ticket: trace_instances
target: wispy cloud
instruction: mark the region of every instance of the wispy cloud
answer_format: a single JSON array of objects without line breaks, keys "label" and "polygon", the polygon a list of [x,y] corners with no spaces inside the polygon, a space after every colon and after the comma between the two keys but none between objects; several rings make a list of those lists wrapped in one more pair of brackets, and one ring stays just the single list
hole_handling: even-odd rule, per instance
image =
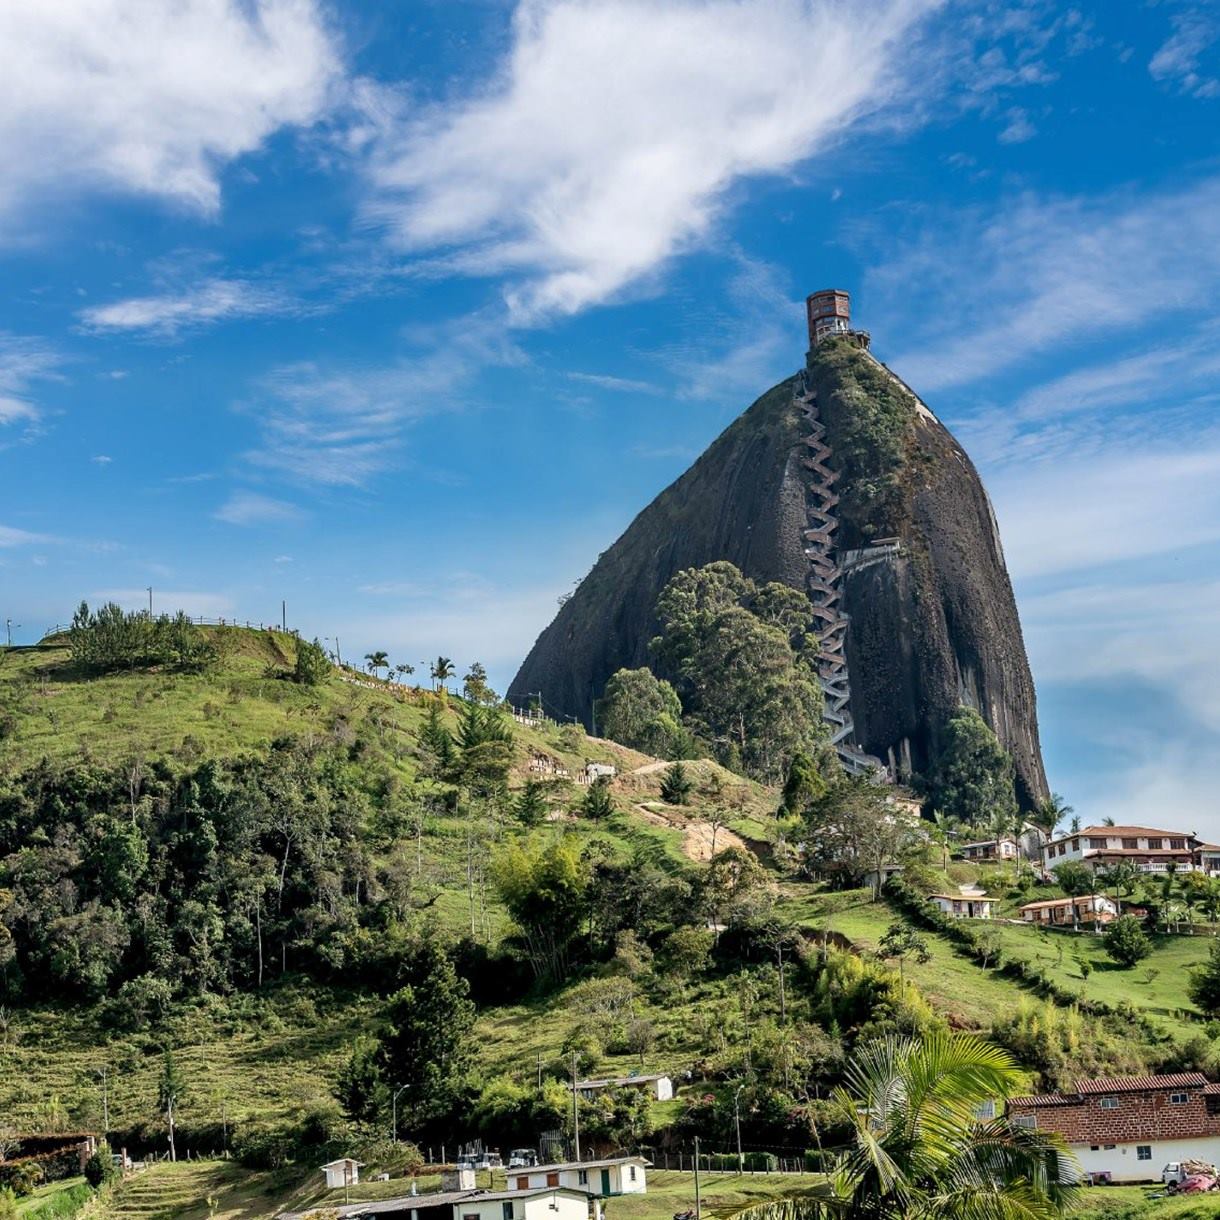
[{"label": "wispy cloud", "polygon": [[324,112],[342,71],[336,42],[315,0],[190,0],[134,7],[123,0],[59,0],[55,3],[0,5],[0,157],[6,168],[0,187],[0,211],[28,216],[66,191],[104,189],[160,196],[208,215],[217,212],[220,197],[219,170],[225,163],[254,149],[284,125],[310,124]]},{"label": "wispy cloud", "polygon": [[665,393],[663,389],[647,381],[602,374],[595,374],[583,372],[568,372],[568,379],[615,392],[657,395]]},{"label": "wispy cloud", "polygon": [[940,6],[937,0],[860,0],[849,8],[822,0],[681,0],[661,6],[644,0],[527,0],[516,9],[508,57],[491,85],[474,97],[403,121],[384,113],[371,171],[376,194],[370,210],[404,249],[443,253],[451,270],[516,276],[507,297],[518,320],[575,312],[613,297],[709,236],[729,186],[746,175],[783,173],[845,132],[852,124],[902,98],[925,65],[917,30],[922,19]]},{"label": "wispy cloud", "polygon": [[869,278],[869,296],[878,312],[908,319],[905,302],[913,285],[918,285],[923,309],[914,326],[904,326],[911,342],[890,361],[911,382],[927,390],[971,383],[1053,347],[1061,351],[1068,343],[1150,327],[1220,304],[1220,177],[1210,177],[1181,190],[1137,194],[1128,192],[1078,199],[1024,198],[998,216],[959,213],[937,217],[916,244],[883,257]]},{"label": "wispy cloud", "polygon": [[[1149,62],[1149,70],[1154,79],[1174,85],[1183,92],[1202,98],[1220,98],[1220,54],[1216,53],[1220,40],[1220,18],[1214,8],[1201,5],[1191,5],[1184,11],[1172,16],[1173,33],[1158,49]],[[1207,64],[1209,53],[1212,62]]]},{"label": "wispy cloud", "polygon": [[243,526],[296,523],[305,516],[300,508],[288,502],[250,491],[235,491],[213,514],[216,519],[234,525]]},{"label": "wispy cloud", "polygon": [[[0,332],[0,429],[15,428],[27,439],[37,433],[43,413],[31,397],[35,382],[59,378],[62,361],[50,346],[39,340]],[[3,432],[0,432],[0,448],[4,447]]]},{"label": "wispy cloud", "polygon": [[271,285],[259,285],[246,279],[208,278],[181,291],[130,298],[86,309],[79,315],[86,328],[95,331],[133,331],[172,338],[185,330],[217,322],[262,316],[296,314],[303,311],[304,305],[282,289]]},{"label": "wispy cloud", "polygon": [[47,535],[35,533],[13,527],[0,525],[0,548],[14,548],[35,545],[43,545],[57,541],[57,540]]},{"label": "wispy cloud", "polygon": [[479,374],[489,368],[523,363],[523,352],[505,335],[500,319],[471,315],[414,335],[421,353],[386,366],[345,368],[312,363],[289,365],[272,372],[258,387],[254,402],[265,443],[245,455],[249,463],[297,482],[338,487],[360,486],[399,460],[402,429],[414,420],[475,403],[466,393]]}]

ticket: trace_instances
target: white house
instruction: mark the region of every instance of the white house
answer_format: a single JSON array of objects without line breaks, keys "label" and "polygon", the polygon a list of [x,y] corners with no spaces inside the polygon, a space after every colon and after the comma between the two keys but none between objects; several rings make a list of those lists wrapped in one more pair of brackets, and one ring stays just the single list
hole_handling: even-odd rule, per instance
[{"label": "white house", "polygon": [[1019,909],[1025,921],[1045,926],[1057,926],[1076,927],[1080,925],[1099,925],[1109,922],[1117,916],[1118,911],[1116,903],[1104,895],[1094,894],[1037,901],[1022,905]]},{"label": "white house", "polygon": [[590,784],[600,778],[613,779],[618,772],[614,765],[592,761],[585,764],[585,775]]},{"label": "white house", "polygon": [[644,1157],[630,1156],[598,1160],[551,1164],[513,1171],[509,1175],[509,1185],[519,1190],[547,1187],[564,1187],[589,1193],[601,1198],[620,1195],[646,1192],[646,1167],[650,1164]]},{"label": "white house", "polygon": [[344,1157],[326,1164],[321,1167],[328,1189],[339,1189],[358,1184],[359,1180],[359,1170],[362,1164],[351,1157]]},{"label": "white house", "polygon": [[954,918],[968,918],[991,919],[994,900],[977,886],[963,885],[953,894],[934,894],[929,896],[929,900],[943,913]]},{"label": "white house", "polygon": [[1076,1081],[1071,1091],[1015,1098],[1009,1102],[1009,1117],[1019,1126],[1061,1134],[1085,1175],[1096,1181],[1133,1182],[1158,1180],[1166,1163],[1196,1158],[1212,1163],[1220,1162],[1220,1085],[1209,1083],[1202,1073],[1190,1072],[1159,1076],[1102,1078]]},{"label": "white house", "polygon": [[1059,836],[1042,845],[1042,866],[1048,871],[1067,861],[1081,861],[1093,868],[1107,868],[1120,861],[1132,861],[1142,872],[1160,874],[1169,871],[1170,866],[1179,871],[1190,871],[1197,866],[1196,852],[1204,846],[1194,833],[1134,826],[1090,826],[1077,832]]},{"label": "white house", "polygon": [[[326,1213],[334,1213],[341,1220],[377,1220],[381,1217],[390,1217],[394,1220],[589,1220],[591,1196],[588,1192],[560,1188],[498,1191],[484,1190],[407,1195],[387,1199],[363,1201],[335,1207],[325,1206]],[[277,1220],[307,1220],[317,1212],[281,1213]]]},{"label": "white house", "polygon": [[1016,841],[1010,837],[998,838],[964,844],[957,849],[963,858],[970,860],[1012,860],[1017,858],[1019,850]]},{"label": "white house", "polygon": [[673,1086],[671,1077],[663,1074],[638,1074],[620,1077],[593,1079],[578,1081],[575,1086],[578,1093],[587,1100],[593,1098],[597,1093],[614,1088],[631,1088],[647,1092],[655,1100],[666,1101],[673,1097]]}]

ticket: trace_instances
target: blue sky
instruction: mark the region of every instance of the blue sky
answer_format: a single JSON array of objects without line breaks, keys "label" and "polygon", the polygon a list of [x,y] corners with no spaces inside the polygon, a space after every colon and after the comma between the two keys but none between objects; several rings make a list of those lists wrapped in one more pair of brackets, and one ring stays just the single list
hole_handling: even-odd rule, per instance
[{"label": "blue sky", "polygon": [[382,646],[398,661],[483,659],[502,689],[556,603],[647,502],[756,396],[803,361],[802,297],[815,287],[847,287],[878,354],[909,380],[971,450],[995,499],[1035,674],[1050,781],[1087,817],[1187,825],[1220,837],[1215,781],[1220,754],[1220,4],[1188,0],[993,3],[989,0],[407,0],[395,5],[304,0],[59,0],[0,10],[0,612],[30,641],[84,598],[141,604],[152,584],[159,608],[272,621],[286,598],[291,622],[356,654]]}]

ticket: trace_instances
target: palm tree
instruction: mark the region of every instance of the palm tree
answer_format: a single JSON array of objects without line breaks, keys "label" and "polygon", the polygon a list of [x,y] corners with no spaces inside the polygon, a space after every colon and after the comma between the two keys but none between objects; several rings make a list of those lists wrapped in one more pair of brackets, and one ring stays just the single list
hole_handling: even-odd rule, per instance
[{"label": "palm tree", "polygon": [[1075,811],[1059,793],[1052,793],[1042,801],[1037,806],[1028,816],[1028,820],[1034,825],[1045,832],[1048,838],[1053,837],[1055,828]]},{"label": "palm tree", "polygon": [[445,692],[444,682],[455,674],[455,667],[451,659],[440,655],[430,666],[431,676],[440,691]]},{"label": "palm tree", "polygon": [[1022,1075],[1009,1053],[976,1037],[937,1033],[920,1040],[893,1036],[858,1047],[831,1102],[838,1118],[852,1133],[827,1180],[805,1194],[745,1208],[733,1220],[1003,1220],[1051,1220],[1065,1215],[1077,1196],[1066,1148],[1058,1136],[1015,1126],[1006,1118],[979,1119],[980,1108],[1012,1095],[1021,1087]]},{"label": "palm tree", "polygon": [[1118,912],[1121,916],[1121,902],[1124,895],[1128,892],[1134,893],[1142,878],[1139,868],[1134,862],[1128,859],[1123,859],[1118,861],[1103,873],[1101,877],[1104,885],[1114,890]]},{"label": "palm tree", "polygon": [[394,669],[400,683],[401,683],[404,677],[414,673],[415,668],[412,664],[402,663],[395,666]]},{"label": "palm tree", "polygon": [[932,814],[932,821],[933,825],[929,832],[931,839],[942,849],[942,870],[947,874],[952,839],[957,832],[960,825],[959,820],[936,809]]},{"label": "palm tree", "polygon": [[388,668],[389,662],[387,653],[383,650],[379,650],[365,655],[366,666],[370,672],[376,675],[381,668]]}]

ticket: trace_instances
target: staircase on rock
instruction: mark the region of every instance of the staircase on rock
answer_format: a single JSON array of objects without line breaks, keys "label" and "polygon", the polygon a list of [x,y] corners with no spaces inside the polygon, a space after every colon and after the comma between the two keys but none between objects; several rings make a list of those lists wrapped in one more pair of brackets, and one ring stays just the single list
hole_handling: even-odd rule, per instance
[{"label": "staircase on rock", "polygon": [[839,524],[835,510],[840,498],[833,488],[840,475],[828,465],[832,453],[826,441],[826,428],[818,417],[816,398],[808,389],[802,372],[794,397],[810,430],[802,440],[808,452],[801,461],[808,474],[806,501],[806,526],[803,531],[804,552],[810,563],[805,585],[813,608],[814,629],[819,641],[817,671],[824,698],[824,718],[830,727],[830,740],[843,767],[851,774],[876,774],[885,770],[880,760],[862,751],[854,742],[849,673],[845,649],[848,620],[841,607],[842,574],[836,555],[834,536]]}]

